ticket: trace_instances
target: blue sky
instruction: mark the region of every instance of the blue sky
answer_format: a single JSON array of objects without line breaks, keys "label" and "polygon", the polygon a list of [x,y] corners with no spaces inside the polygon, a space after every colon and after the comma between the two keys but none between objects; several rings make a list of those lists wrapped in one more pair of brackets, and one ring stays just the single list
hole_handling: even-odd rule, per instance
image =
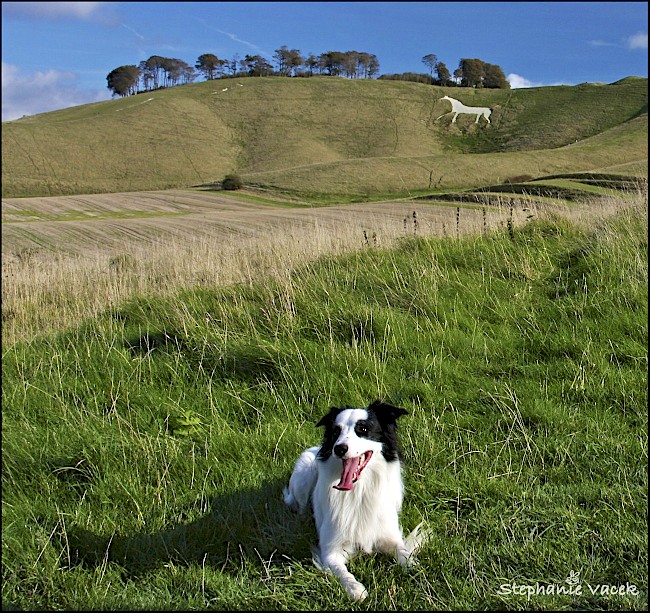
[{"label": "blue sky", "polygon": [[154,54],[181,59],[193,66],[201,53],[213,53],[224,60],[257,53],[272,61],[273,52],[284,44],[305,54],[355,50],[375,54],[380,62],[380,73],[429,72],[421,57],[433,52],[453,73],[461,58],[476,58],[501,67],[513,87],[603,82],[609,83],[631,75],[648,77],[648,4],[644,2],[2,2],[2,121],[111,98],[105,78],[114,67],[141,62]]}]

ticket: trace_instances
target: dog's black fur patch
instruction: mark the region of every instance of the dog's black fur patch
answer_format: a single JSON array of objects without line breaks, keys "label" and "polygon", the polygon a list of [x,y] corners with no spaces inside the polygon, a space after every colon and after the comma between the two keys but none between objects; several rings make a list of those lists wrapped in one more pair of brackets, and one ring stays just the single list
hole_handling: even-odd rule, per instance
[{"label": "dog's black fur patch", "polygon": [[[382,443],[382,454],[387,462],[401,460],[401,453],[397,438],[397,419],[403,415],[407,414],[406,410],[377,400],[367,407],[368,418],[357,422],[355,429],[357,436]],[[325,461],[331,456],[334,445],[340,433],[334,425],[337,416],[341,411],[354,408],[349,406],[343,407],[331,407],[329,412],[316,424],[317,428],[324,425],[325,429],[323,443],[317,457],[321,460]]]}]

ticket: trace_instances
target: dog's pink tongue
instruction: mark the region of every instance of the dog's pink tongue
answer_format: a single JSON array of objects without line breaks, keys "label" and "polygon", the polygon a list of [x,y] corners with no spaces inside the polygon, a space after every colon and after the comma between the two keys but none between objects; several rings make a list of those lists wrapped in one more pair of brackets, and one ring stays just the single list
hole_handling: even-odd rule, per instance
[{"label": "dog's pink tongue", "polygon": [[340,482],[333,488],[346,491],[351,490],[354,488],[353,478],[359,467],[361,460],[361,455],[356,457],[342,460],[343,466]]}]

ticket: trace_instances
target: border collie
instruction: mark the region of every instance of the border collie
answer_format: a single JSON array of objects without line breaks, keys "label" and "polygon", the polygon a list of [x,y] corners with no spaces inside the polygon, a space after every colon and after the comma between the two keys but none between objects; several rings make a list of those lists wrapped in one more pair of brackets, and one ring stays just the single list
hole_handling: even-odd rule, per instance
[{"label": "border collie", "polygon": [[397,419],[408,412],[403,409],[378,401],[363,409],[348,407],[333,407],[316,425],[325,427],[324,439],[321,447],[312,447],[303,452],[298,459],[288,485],[284,490],[284,501],[293,510],[304,512],[311,501],[317,530],[320,550],[314,549],[314,562],[319,569],[336,574],[351,599],[362,601],[367,595],[366,589],[346,568],[347,561],[358,551],[369,553],[376,551],[393,554],[401,565],[405,567],[415,563],[414,553],[425,537],[425,532],[419,532],[421,524],[405,539],[398,521],[403,497],[403,485],[401,473],[401,456],[397,439]]}]

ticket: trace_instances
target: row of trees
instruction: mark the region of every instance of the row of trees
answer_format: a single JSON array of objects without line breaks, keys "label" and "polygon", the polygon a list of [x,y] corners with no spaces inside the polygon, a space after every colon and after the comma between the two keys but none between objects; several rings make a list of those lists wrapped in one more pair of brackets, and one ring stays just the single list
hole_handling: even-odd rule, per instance
[{"label": "row of trees", "polygon": [[[305,58],[298,49],[290,49],[285,45],[276,50],[273,55],[274,65],[261,55],[247,55],[242,59],[237,55],[227,60],[210,53],[200,55],[193,67],[182,60],[154,55],[136,65],[119,66],[107,75],[107,86],[116,96],[127,96],[139,92],[153,90],[192,82],[200,75],[209,80],[225,77],[262,76],[276,75],[281,76],[308,77],[314,74],[352,78],[375,78],[379,71],[379,61],[374,54],[355,51],[330,51],[319,55],[309,54]],[[470,87],[510,88],[501,68],[476,59],[463,59],[452,77],[444,63],[438,61],[435,54],[428,54],[421,59],[430,68],[430,83],[445,85],[455,84]],[[378,78],[397,78],[414,79],[406,76],[415,73],[404,73],[404,75],[388,75]]]},{"label": "row of trees", "polygon": [[342,52],[330,51],[317,56],[313,54],[303,57],[299,50],[283,46],[274,52],[275,67],[265,58],[260,55],[247,55],[241,60],[238,54],[228,61],[209,53],[200,55],[193,67],[182,60],[154,55],[136,65],[121,66],[111,71],[107,77],[107,86],[116,95],[125,96],[142,91],[148,91],[192,82],[201,74],[207,81],[227,76],[311,76],[315,74],[353,78],[371,78],[377,75],[379,68],[379,63],[375,55],[363,52],[353,51]]},{"label": "row of trees", "polygon": [[458,67],[452,75],[443,62],[439,62],[434,54],[427,54],[421,60],[429,69],[429,74],[409,72],[404,73],[383,75],[378,79],[405,80],[443,86],[454,86],[480,88],[489,88],[510,89],[510,84],[499,66],[487,63],[479,59],[461,59]]}]

